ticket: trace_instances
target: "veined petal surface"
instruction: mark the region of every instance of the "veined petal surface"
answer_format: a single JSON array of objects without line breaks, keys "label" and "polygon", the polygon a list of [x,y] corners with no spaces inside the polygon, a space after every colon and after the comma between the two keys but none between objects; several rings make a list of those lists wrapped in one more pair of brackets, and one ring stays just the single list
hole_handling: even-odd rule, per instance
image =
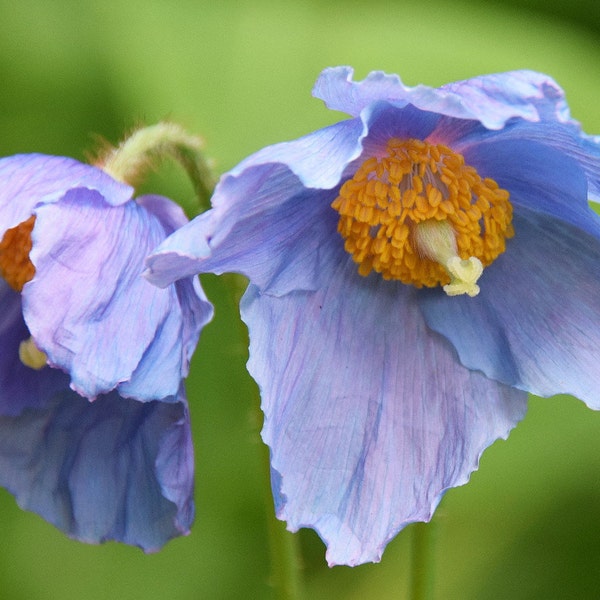
[{"label": "veined petal surface", "polygon": [[[98,192],[80,188],[69,191],[59,203],[36,208],[37,221],[32,235],[33,247],[30,256],[36,268],[35,278],[24,286],[23,305],[25,320],[39,348],[47,354],[52,365],[62,368],[72,376],[72,388],[89,399],[107,392],[129,379],[151,347],[151,357],[161,356],[160,377],[136,381],[136,387],[128,386],[128,394],[145,400],[176,396],[180,384],[183,359],[181,313],[175,288],[157,289],[141,277],[145,257],[164,237],[165,233],[157,218],[133,202],[111,208]],[[127,331],[123,331],[123,322],[127,322]]]},{"label": "veined petal surface", "polygon": [[465,483],[477,465],[481,452],[495,440],[504,437],[525,413],[526,394],[488,379],[459,365],[451,345],[427,328],[419,312],[414,290],[373,277],[366,280],[357,275],[353,264],[342,256],[342,266],[329,273],[329,285],[314,292],[299,292],[280,297],[265,296],[252,284],[243,299],[242,314],[251,334],[249,370],[260,386],[265,420],[263,438],[271,449],[272,466],[281,487],[275,491],[278,518],[285,519],[292,531],[305,526],[315,528],[328,546],[327,557],[330,564],[356,564],[378,560],[387,542],[404,526],[416,520],[429,520],[445,489]]},{"label": "veined petal surface", "polygon": [[[100,397],[92,404],[67,388],[68,380],[65,375],[65,390],[46,397],[46,402],[37,407],[24,409],[18,416],[0,416],[0,484],[15,495],[20,507],[37,513],[73,538],[90,543],[114,540],[142,547],[146,552],[156,551],[172,537],[187,534],[193,518],[193,451],[190,438],[189,417],[183,392],[172,403],[158,402],[143,403],[122,398],[116,392]],[[41,377],[43,372],[35,372],[32,377]]]},{"label": "veined petal surface", "polygon": [[467,368],[480,370],[488,376],[541,396],[565,393],[576,395],[594,409],[599,410],[598,382],[600,378],[600,335],[597,324],[600,313],[600,235],[592,236],[561,221],[542,214],[521,209],[515,217],[515,237],[511,240],[509,249],[491,266],[485,270],[480,282],[481,293],[475,298],[450,298],[436,290],[421,293],[420,302],[427,324],[448,338],[456,348],[462,362]]}]

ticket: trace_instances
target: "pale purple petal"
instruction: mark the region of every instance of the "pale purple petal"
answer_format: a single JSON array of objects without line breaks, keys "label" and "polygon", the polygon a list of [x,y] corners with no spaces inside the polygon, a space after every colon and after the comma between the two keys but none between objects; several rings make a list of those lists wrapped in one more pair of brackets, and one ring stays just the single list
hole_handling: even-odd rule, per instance
[{"label": "pale purple petal", "polygon": [[448,338],[457,350],[461,361],[467,368],[480,370],[488,376],[541,396],[567,393],[575,395],[594,409],[600,409],[600,333],[597,328],[600,311],[600,232],[592,236],[565,223],[542,214],[521,210],[515,217],[515,237],[510,241],[506,252],[484,271],[479,283],[482,292],[475,298],[460,297],[449,298],[439,291],[421,293],[420,303],[428,325]]},{"label": "pale purple petal", "polygon": [[37,154],[23,154],[0,159],[0,180],[3,184],[0,188],[0,238],[5,230],[15,226],[30,217],[36,205],[56,202],[71,188],[83,187],[97,191],[105,197],[108,204],[117,206],[130,200],[133,193],[132,188],[115,180],[103,171],[95,167],[81,163],[70,158]]},{"label": "pale purple petal", "polygon": [[[181,340],[183,347],[183,354],[182,377],[188,376],[189,363],[197,345],[201,330],[212,319],[214,312],[212,304],[208,301],[197,276],[180,279],[175,282],[175,289],[180,307],[181,315]],[[188,223],[188,219],[180,206],[168,199],[160,196],[147,195],[136,198],[136,203],[158,218],[164,229],[165,237]]]},{"label": "pale purple petal", "polygon": [[536,72],[523,70],[484,76],[450,84],[437,88],[421,85],[411,87],[404,85],[398,75],[389,75],[379,71],[372,72],[362,81],[352,81],[354,70],[350,67],[335,67],[323,70],[315,85],[312,95],[323,100],[330,109],[337,110],[356,116],[365,108],[375,102],[382,101],[392,102],[400,108],[410,104],[419,109],[453,117],[478,120],[489,129],[499,130],[511,119],[516,117],[531,121],[540,121],[546,119],[565,121],[570,119],[563,91],[550,77]]},{"label": "pale purple petal", "polygon": [[328,546],[327,558],[330,564],[355,564],[378,560],[387,542],[410,521],[429,520],[445,489],[466,483],[483,450],[498,438],[504,437],[524,415],[527,394],[493,382],[460,366],[450,345],[426,327],[415,302],[415,290],[374,277],[360,278],[353,263],[341,256],[341,266],[329,275],[329,285],[315,292],[299,292],[276,298],[262,293],[252,284],[243,300],[242,315],[248,326],[251,340],[249,370],[260,386],[265,420],[263,437],[271,449],[278,517],[286,520],[292,532],[303,526],[315,528]]},{"label": "pale purple petal", "polygon": [[184,395],[172,403],[154,402],[142,403],[121,398],[114,392],[91,403],[69,390],[55,394],[42,408],[28,409],[16,417],[0,416],[0,484],[15,495],[20,507],[37,513],[75,539],[91,543],[113,540],[139,546],[149,552],[157,550],[173,537],[187,534],[193,518],[193,451],[190,439],[189,417]]},{"label": "pale purple petal", "polygon": [[128,386],[127,394],[145,400],[174,396],[179,388],[183,362],[181,312],[175,288],[157,289],[141,277],[145,256],[164,238],[165,232],[158,220],[143,208],[132,202],[116,207],[108,206],[98,192],[80,188],[66,193],[60,203],[38,207],[30,257],[36,268],[35,278],[24,286],[23,307],[25,320],[39,348],[47,354],[51,363],[71,374],[73,389],[90,398],[113,389],[120,383],[128,381],[151,346],[161,346],[150,351],[152,358],[161,357],[154,378]]}]

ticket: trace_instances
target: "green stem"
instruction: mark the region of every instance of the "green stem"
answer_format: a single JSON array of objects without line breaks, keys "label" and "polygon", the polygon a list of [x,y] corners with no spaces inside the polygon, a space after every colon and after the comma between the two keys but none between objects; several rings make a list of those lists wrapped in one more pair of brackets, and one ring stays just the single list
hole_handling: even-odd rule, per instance
[{"label": "green stem", "polygon": [[300,600],[299,556],[296,536],[286,530],[284,523],[276,518],[271,487],[269,449],[263,445],[262,449],[265,466],[263,470],[265,474],[264,479],[265,502],[271,561],[271,575],[270,582],[274,590],[276,600]]},{"label": "green stem", "polygon": [[432,546],[434,531],[433,523],[423,523],[419,522],[412,525],[412,556],[409,600],[430,600],[432,597],[433,581],[432,558]]},{"label": "green stem", "polygon": [[149,170],[154,168],[155,163],[167,157],[175,159],[185,170],[192,182],[199,204],[199,210],[208,208],[215,182],[211,169],[202,152],[202,139],[189,134],[177,124],[168,122],[161,122],[157,124],[142,128],[135,131],[115,148],[109,147],[96,159],[95,164],[117,180],[133,185]]},{"label": "green stem", "polygon": [[[263,492],[271,568],[269,582],[274,592],[274,599],[279,600],[300,600],[302,596],[299,570],[301,566],[300,554],[298,546],[297,537],[287,530],[284,523],[276,518],[271,481],[270,451],[264,443],[259,442],[259,448],[261,463],[262,488]],[[224,278],[230,291],[234,304],[237,306],[248,282],[241,276],[236,274],[223,274]],[[260,408],[260,400],[257,394],[251,412],[253,427],[258,438],[263,421],[263,414]]]},{"label": "green stem", "polygon": [[[260,444],[263,478],[264,503],[267,522],[267,531],[269,539],[269,551],[271,558],[271,571],[269,582],[274,592],[274,599],[279,600],[300,600],[300,578],[299,574],[300,560],[297,538],[285,528],[285,524],[275,517],[275,506],[273,500],[273,494],[271,490],[271,464],[269,450],[264,444]],[[262,415],[257,402],[255,408],[258,423],[262,423]]]}]

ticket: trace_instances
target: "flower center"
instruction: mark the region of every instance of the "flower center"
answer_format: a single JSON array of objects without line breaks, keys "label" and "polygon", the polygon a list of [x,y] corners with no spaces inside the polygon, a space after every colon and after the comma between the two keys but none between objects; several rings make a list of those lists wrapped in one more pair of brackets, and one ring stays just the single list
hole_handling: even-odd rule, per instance
[{"label": "flower center", "polygon": [[24,284],[31,280],[35,273],[35,267],[28,257],[32,247],[31,234],[35,220],[35,216],[31,216],[30,218],[13,228],[7,230],[0,242],[0,275],[16,292],[21,292]]},{"label": "flower center", "polygon": [[492,263],[505,249],[505,239],[513,236],[512,211],[508,192],[500,188],[494,180],[481,177],[473,167],[465,165],[463,156],[440,144],[432,144],[416,139],[402,140],[393,138],[387,143],[387,156],[369,158],[360,165],[353,177],[344,183],[332,206],[340,215],[338,230],[345,241],[344,247],[358,265],[358,272],[365,277],[373,270],[381,274],[384,279],[401,281],[419,288],[442,285],[448,295],[467,294],[473,296],[479,292],[477,281],[484,267]]}]

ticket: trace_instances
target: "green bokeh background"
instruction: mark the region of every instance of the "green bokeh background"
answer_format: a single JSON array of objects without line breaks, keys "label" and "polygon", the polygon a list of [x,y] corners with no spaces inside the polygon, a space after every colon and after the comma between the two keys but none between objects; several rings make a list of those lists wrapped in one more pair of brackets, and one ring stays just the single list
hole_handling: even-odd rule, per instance
[{"label": "green bokeh background", "polygon": [[[324,66],[353,64],[360,79],[374,68],[401,74],[406,83],[435,85],[492,71],[528,68],[550,73],[565,88],[572,112],[589,133],[600,133],[600,5],[594,0],[463,1],[279,2],[272,0],[179,1],[155,0],[93,3],[65,0],[44,2],[0,0],[0,155],[35,151],[84,158],[100,135],[115,143],[135,123],[171,118],[204,137],[208,153],[220,173],[264,145],[300,135],[343,118],[309,96],[313,81]],[[34,514],[21,512],[9,494],[0,489],[0,598],[9,600],[132,599],[270,599],[267,519],[264,504],[264,448],[260,442],[257,392],[244,367],[247,356],[246,335],[231,294],[232,278],[207,277],[203,281],[218,313],[203,334],[188,385],[197,454],[197,518],[191,536],[172,541],[156,556],[113,543],[89,547],[70,540]],[[571,397],[531,400],[529,415],[506,440],[487,450],[469,485],[447,492],[430,526],[433,539],[434,598],[465,600],[596,598],[600,595],[600,416]],[[380,565],[326,568],[322,543],[311,530],[297,534],[303,558],[302,579],[307,599],[406,599],[412,526],[390,543]],[[167,165],[146,181],[143,190],[164,193],[184,203],[192,201],[192,188],[175,166]]]}]

